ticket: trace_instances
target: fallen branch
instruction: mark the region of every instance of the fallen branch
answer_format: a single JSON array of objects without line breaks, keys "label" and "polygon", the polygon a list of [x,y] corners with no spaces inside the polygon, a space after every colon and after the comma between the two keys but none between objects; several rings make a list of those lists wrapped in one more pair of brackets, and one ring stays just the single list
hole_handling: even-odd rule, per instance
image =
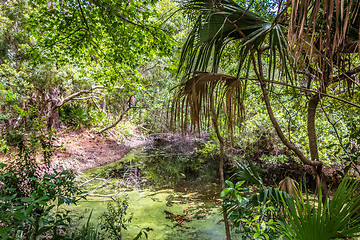
[{"label": "fallen branch", "polygon": [[96,178],[93,178],[84,182],[83,183],[79,185],[81,187],[93,181],[97,181],[95,180],[99,181],[102,181],[108,184],[114,184],[110,182],[106,179],[100,178],[94,177]]},{"label": "fallen branch", "polygon": [[117,120],[113,123],[111,125],[107,126],[97,132],[101,134],[102,133],[105,131],[106,131],[116,126],[124,117],[125,116],[126,116],[127,111],[128,111],[132,108],[127,108],[124,113],[121,114],[118,120]]},{"label": "fallen branch", "polygon": [[85,194],[83,195],[74,201],[76,202],[82,199],[82,198],[89,197],[97,197],[110,198],[115,201],[116,201],[115,197],[119,196],[120,193],[116,193],[118,194],[107,195],[97,194]]},{"label": "fallen branch", "polygon": [[126,110],[120,115],[119,119],[115,121],[115,122],[108,126],[103,128],[104,129],[99,130],[98,133],[100,133],[100,134],[114,127],[125,117],[127,112],[131,109],[135,108],[139,108],[137,107],[133,107],[131,104],[131,100],[133,96],[131,95],[129,98],[128,102],[128,106]]}]

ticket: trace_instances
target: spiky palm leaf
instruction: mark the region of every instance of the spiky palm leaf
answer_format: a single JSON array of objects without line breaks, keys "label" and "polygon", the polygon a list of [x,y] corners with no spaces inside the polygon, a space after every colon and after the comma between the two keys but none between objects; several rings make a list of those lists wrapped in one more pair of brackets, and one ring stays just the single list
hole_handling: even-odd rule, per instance
[{"label": "spiky palm leaf", "polygon": [[304,195],[300,192],[300,198],[288,199],[283,199],[283,203],[286,207],[285,208],[286,216],[284,220],[280,221],[280,231],[282,231],[288,239],[311,240],[347,239],[353,237],[360,236],[360,216],[358,212],[360,205],[359,206],[360,197],[358,194],[359,184],[358,180],[353,180],[347,176],[338,187],[332,200],[323,203],[321,193],[317,205],[317,206],[313,203],[308,194]]},{"label": "spiky palm leaf", "polygon": [[[244,82],[239,78],[242,73],[242,79],[247,79],[251,66],[250,54],[254,49],[258,49],[266,45],[270,52],[268,77],[274,77],[278,56],[284,66],[285,76],[291,76],[289,68],[289,60],[286,53],[287,47],[283,30],[283,26],[276,22],[272,23],[241,7],[232,0],[218,2],[210,0],[190,0],[185,4],[185,8],[200,11],[199,16],[183,47],[180,63],[179,71],[184,70],[185,75],[183,83],[179,86],[179,90],[175,97],[172,109],[172,125],[179,121],[182,127],[187,127],[190,119],[193,129],[200,126],[200,118],[211,119],[211,97],[214,101],[216,116],[223,110],[231,136],[234,129],[234,124],[240,122],[243,116]],[[215,74],[219,69],[219,64],[224,48],[234,41],[240,41],[239,63],[237,77],[220,74]],[[207,72],[211,66],[211,72]]]},{"label": "spiky palm leaf", "polygon": [[255,166],[251,160],[248,160],[248,166],[247,166],[243,163],[239,161],[236,161],[235,164],[237,171],[235,174],[238,179],[239,177],[239,180],[244,180],[251,183],[256,185],[260,188],[264,188],[264,186],[263,181],[258,172],[255,168]]},{"label": "spiky palm leaf", "polygon": [[284,208],[283,200],[291,202],[293,199],[288,193],[281,191],[277,188],[269,187],[267,188],[263,183],[263,181],[251,160],[248,160],[248,165],[246,165],[242,162],[235,162],[235,164],[237,171],[234,175],[237,179],[246,181],[255,185],[259,188],[257,192],[249,192],[241,197],[241,201],[231,199],[226,202],[225,207],[227,213],[230,217],[230,219],[235,221],[244,217],[249,217],[245,215],[250,212],[255,207],[266,205],[273,207],[278,210],[274,212],[267,216],[269,219],[273,217],[276,219],[283,216]]},{"label": "spiky palm leaf", "polygon": [[265,186],[262,179],[259,174],[255,167],[255,166],[251,160],[247,160],[248,164],[247,166],[243,163],[239,161],[236,161],[235,164],[237,171],[234,175],[240,180],[244,180],[251,183],[256,185],[259,189],[259,194],[254,195],[248,202],[249,207],[257,206],[261,203],[265,204],[266,202],[270,201],[270,204],[277,208],[282,206],[282,199],[292,199],[292,197],[287,193],[276,188],[271,187],[267,188]]},{"label": "spiky palm leaf", "polygon": [[191,0],[186,3],[185,8],[200,11],[199,16],[185,44],[184,45],[180,61],[180,66],[179,70],[184,70],[188,76],[195,71],[208,71],[208,66],[212,66],[211,72],[217,72],[219,68],[219,63],[224,48],[234,40],[240,40],[243,46],[240,51],[240,55],[238,71],[238,76],[243,69],[251,48],[260,48],[266,39],[269,43],[270,53],[269,61],[270,65],[269,72],[269,76],[273,76],[275,69],[276,59],[279,55],[285,70],[289,73],[287,62],[289,61],[286,54],[287,49],[287,45],[283,31],[283,26],[277,22],[271,22],[258,16],[247,9],[243,8],[231,0],[227,0],[219,2],[211,0]]}]

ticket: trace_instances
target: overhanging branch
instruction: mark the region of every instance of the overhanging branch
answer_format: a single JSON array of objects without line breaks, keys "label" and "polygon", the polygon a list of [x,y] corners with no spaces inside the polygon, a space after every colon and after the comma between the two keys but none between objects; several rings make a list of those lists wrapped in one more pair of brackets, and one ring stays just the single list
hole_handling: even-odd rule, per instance
[{"label": "overhanging branch", "polygon": [[50,114],[46,117],[51,117],[56,111],[56,110],[62,106],[66,103],[72,100],[74,100],[79,96],[83,94],[87,94],[97,89],[104,89],[104,87],[102,86],[95,86],[91,88],[86,90],[82,90],[73,94],[70,95],[66,97],[60,101],[54,106],[50,112]]}]

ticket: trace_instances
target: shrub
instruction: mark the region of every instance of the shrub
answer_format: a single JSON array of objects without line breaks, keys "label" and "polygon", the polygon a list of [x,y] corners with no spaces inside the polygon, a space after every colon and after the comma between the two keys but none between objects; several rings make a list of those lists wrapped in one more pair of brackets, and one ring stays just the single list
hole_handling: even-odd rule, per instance
[{"label": "shrub", "polygon": [[[266,188],[263,184],[261,179],[251,163],[247,166],[239,162],[237,163],[238,171],[236,175],[241,181],[235,184],[226,180],[228,187],[221,192],[221,197],[226,198],[223,207],[227,213],[230,221],[233,221],[237,232],[241,234],[242,239],[278,239],[317,240],[344,239],[349,239],[360,236],[360,197],[358,194],[359,186],[359,181],[352,179],[348,176],[342,181],[331,200],[327,198],[323,200],[321,192],[317,201],[312,199],[305,189],[306,194],[303,194],[300,190],[297,196],[292,197],[276,188]],[[249,189],[242,187],[244,180],[256,185],[259,189],[255,192],[250,192]]]},{"label": "shrub", "polygon": [[[54,238],[61,237],[66,238],[66,228],[70,222],[69,212],[65,210],[61,210],[60,206],[64,204],[74,204],[76,197],[80,192],[74,181],[74,175],[71,171],[63,170],[51,169],[50,164],[50,159],[52,152],[51,137],[47,138],[44,136],[28,135],[26,140],[24,135],[18,145],[18,155],[15,160],[7,164],[0,164],[0,200],[1,204],[0,209],[0,235],[1,239],[37,239],[41,236],[51,236]],[[37,158],[42,155],[41,161]]]},{"label": "shrub", "polygon": [[83,126],[87,127],[90,125],[91,121],[91,117],[90,110],[83,107],[79,105],[74,105],[66,104],[60,108],[59,113],[60,117],[60,121],[67,125],[75,128],[79,128]]}]

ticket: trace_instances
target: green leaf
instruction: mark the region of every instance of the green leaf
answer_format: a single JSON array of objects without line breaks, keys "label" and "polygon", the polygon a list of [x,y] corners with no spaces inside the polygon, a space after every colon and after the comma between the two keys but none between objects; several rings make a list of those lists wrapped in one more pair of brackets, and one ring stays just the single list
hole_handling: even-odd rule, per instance
[{"label": "green leaf", "polygon": [[10,228],[4,228],[0,229],[0,236],[4,236],[8,237],[8,233],[10,232]]},{"label": "green leaf", "polygon": [[269,240],[269,238],[268,234],[264,233],[263,232],[263,236],[264,236],[266,240]]},{"label": "green leaf", "polygon": [[230,181],[229,180],[225,180],[225,183],[232,188],[234,188],[234,184]]},{"label": "green leaf", "polygon": [[33,209],[33,205],[31,205],[33,204],[29,205],[25,211],[25,216],[31,215],[29,214],[31,213]]},{"label": "green leaf", "polygon": [[235,196],[238,202],[240,202],[242,197],[240,196],[239,192],[235,191]]},{"label": "green leaf", "polygon": [[237,189],[244,184],[245,180],[241,181],[240,181],[235,184],[235,189]]},{"label": "green leaf", "polygon": [[233,188],[226,188],[220,193],[220,197],[222,198],[228,195],[229,193],[232,189]]},{"label": "green leaf", "polygon": [[141,238],[140,237],[142,236],[142,231],[140,231],[133,240],[137,240]]},{"label": "green leaf", "polygon": [[254,222],[258,220],[261,216],[262,215],[258,215],[254,217],[252,221]]},{"label": "green leaf", "polygon": [[19,212],[15,212],[13,215],[15,218],[21,221],[27,220],[26,219],[25,215]]},{"label": "green leaf", "polygon": [[38,201],[36,202],[40,205],[47,206],[47,202],[43,201]]},{"label": "green leaf", "polygon": [[20,199],[22,200],[20,201],[27,203],[27,202],[31,202],[32,200],[33,199],[29,197],[25,197]]}]

